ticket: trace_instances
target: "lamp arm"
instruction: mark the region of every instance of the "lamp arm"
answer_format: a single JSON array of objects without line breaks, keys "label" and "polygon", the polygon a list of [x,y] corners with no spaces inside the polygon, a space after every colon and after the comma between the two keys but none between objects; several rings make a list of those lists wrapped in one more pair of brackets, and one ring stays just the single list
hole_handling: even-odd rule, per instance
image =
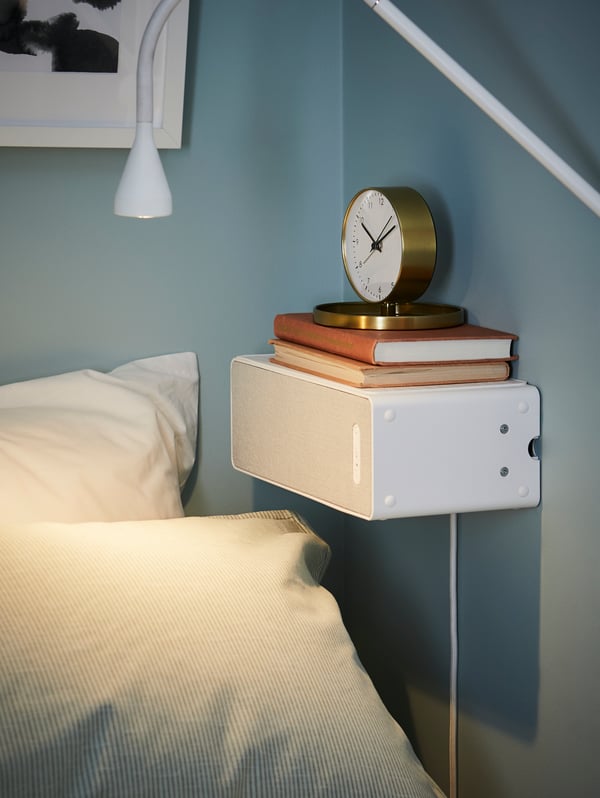
[{"label": "lamp arm", "polygon": [[364,2],[431,63],[447,78],[527,151],[581,201],[600,217],[600,194],[536,135],[419,28],[389,0],[364,0]]},{"label": "lamp arm", "polygon": [[155,50],[161,33],[171,13],[181,0],[161,0],[156,7],[149,20],[143,34],[138,55],[137,70],[137,122],[153,122],[153,66]]}]

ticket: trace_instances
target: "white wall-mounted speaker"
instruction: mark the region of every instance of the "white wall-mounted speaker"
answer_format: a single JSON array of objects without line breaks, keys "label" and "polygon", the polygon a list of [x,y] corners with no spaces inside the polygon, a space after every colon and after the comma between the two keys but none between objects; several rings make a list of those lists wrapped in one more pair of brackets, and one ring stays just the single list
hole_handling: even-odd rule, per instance
[{"label": "white wall-mounted speaker", "polygon": [[408,388],[359,389],[273,364],[267,354],[234,358],[231,367],[231,438],[233,467],[243,472],[364,519],[379,519],[537,506],[540,499],[540,464],[534,448],[540,433],[540,398],[537,388],[517,379],[494,383]]}]

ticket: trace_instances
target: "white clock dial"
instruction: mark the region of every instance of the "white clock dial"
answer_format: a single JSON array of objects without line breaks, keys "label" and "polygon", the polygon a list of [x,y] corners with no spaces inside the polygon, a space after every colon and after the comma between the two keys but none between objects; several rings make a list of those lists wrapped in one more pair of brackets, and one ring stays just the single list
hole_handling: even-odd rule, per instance
[{"label": "white clock dial", "polygon": [[431,213],[423,197],[416,191],[408,187],[395,187],[379,188],[371,187],[359,191],[348,205],[342,227],[342,254],[345,270],[352,286],[363,301],[386,306],[384,313],[392,312],[391,306],[411,302],[424,293],[432,277],[436,258],[436,235]]},{"label": "white clock dial", "polygon": [[347,275],[354,289],[363,300],[371,302],[383,302],[392,292],[401,272],[403,251],[402,240],[402,230],[395,210],[387,197],[378,189],[367,189],[357,195],[349,205],[343,227],[342,247]]}]

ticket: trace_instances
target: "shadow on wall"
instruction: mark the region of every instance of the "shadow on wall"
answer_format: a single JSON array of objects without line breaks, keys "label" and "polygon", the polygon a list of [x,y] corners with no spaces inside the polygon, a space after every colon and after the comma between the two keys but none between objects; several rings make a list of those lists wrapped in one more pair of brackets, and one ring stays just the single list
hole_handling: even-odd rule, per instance
[{"label": "shadow on wall", "polygon": [[526,510],[462,516],[459,564],[459,622],[461,646],[460,683],[460,702],[462,711],[525,740],[532,740],[536,734],[539,685],[539,662],[541,559],[541,508]]},{"label": "shadow on wall", "polygon": [[[370,523],[351,519],[345,537],[345,619],[364,664],[388,708],[411,736],[412,725],[408,694],[412,685],[443,701],[448,701],[449,667],[449,520],[447,516]],[[534,510],[464,514],[459,516],[458,604],[459,608],[459,711],[529,741],[536,733],[539,679],[540,513]]]}]

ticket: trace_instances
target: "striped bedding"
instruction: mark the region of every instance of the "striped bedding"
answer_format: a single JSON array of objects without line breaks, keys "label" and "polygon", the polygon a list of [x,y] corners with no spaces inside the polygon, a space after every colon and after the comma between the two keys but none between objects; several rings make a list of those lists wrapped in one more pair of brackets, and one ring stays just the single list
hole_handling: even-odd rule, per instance
[{"label": "striped bedding", "polygon": [[280,511],[232,516],[125,522],[0,524],[0,795],[4,798],[170,797],[341,798],[439,798],[442,794],[425,773],[402,730],[386,711],[356,655],[333,597],[318,583],[329,558],[329,548],[293,513]]}]

